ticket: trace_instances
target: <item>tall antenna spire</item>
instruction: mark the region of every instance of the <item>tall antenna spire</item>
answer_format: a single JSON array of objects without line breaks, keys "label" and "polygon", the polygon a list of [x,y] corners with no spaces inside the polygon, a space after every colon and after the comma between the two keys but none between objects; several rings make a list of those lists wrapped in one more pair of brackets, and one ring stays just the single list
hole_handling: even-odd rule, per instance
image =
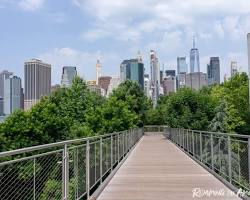
[{"label": "tall antenna spire", "polygon": [[195,35],[193,35],[193,48],[195,48]]}]

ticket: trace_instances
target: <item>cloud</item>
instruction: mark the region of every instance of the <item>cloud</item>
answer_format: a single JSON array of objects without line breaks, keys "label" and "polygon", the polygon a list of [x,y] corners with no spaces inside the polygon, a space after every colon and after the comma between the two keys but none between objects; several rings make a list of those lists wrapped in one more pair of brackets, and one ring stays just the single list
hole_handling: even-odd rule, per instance
[{"label": "cloud", "polygon": [[89,30],[83,33],[83,38],[87,40],[88,41],[95,41],[100,39],[103,38],[110,36],[112,34],[108,31],[103,29],[91,29],[93,30]]},{"label": "cloud", "polygon": [[153,43],[151,43],[149,44],[147,49],[157,49],[164,52],[165,53],[169,53],[173,54],[177,53],[176,50],[178,50],[181,46],[182,48],[182,43],[183,33],[180,31],[174,31],[172,32],[165,32],[165,33],[160,41]]},{"label": "cloud", "polygon": [[95,67],[97,59],[101,60],[103,66],[102,73],[104,74],[108,72],[108,74],[118,74],[120,59],[118,55],[114,53],[103,52],[99,51],[93,52],[86,52],[75,49],[68,47],[61,48],[57,48],[53,49],[38,56],[38,58],[52,65],[52,76],[53,84],[60,83],[60,79],[62,71],[62,66],[76,66],[79,75],[84,78],[89,80],[90,79],[95,79]]},{"label": "cloud", "polygon": [[19,3],[20,8],[27,11],[33,11],[41,8],[43,5],[45,1],[46,0],[21,0]]},{"label": "cloud", "polygon": [[235,58],[245,66],[246,57],[244,56],[246,35],[250,30],[250,0],[211,0],[207,1],[195,0],[189,0],[180,2],[180,0],[91,0],[74,0],[76,6],[83,10],[83,12],[89,14],[93,19],[93,25],[85,32],[99,35],[98,33],[107,33],[100,35],[103,37],[93,37],[93,40],[100,39],[118,40],[127,44],[128,38],[133,38],[134,45],[129,48],[138,50],[138,47],[148,50],[153,47],[159,54],[159,58],[164,62],[175,61],[177,56],[185,56],[189,57],[189,50],[192,44],[192,37],[195,33],[197,40],[197,45],[200,50],[201,64],[202,68],[206,73],[206,65],[209,61],[209,55],[215,54],[215,56],[220,56],[222,63],[222,73],[229,72],[228,64],[230,59],[228,53],[233,51],[242,53]]},{"label": "cloud", "polygon": [[[201,37],[211,38],[212,35],[219,36],[220,38],[224,38],[226,32],[230,31],[229,36],[236,40],[246,32],[240,31],[241,29],[245,30],[245,27],[249,27],[250,22],[247,22],[239,16],[243,16],[250,15],[250,0],[212,0],[208,1],[192,0],[188,0],[182,3],[178,0],[150,0],[146,1],[142,0],[106,0],[102,1],[98,0],[73,0],[73,3],[95,18],[94,28],[89,30],[86,34],[98,30],[98,32],[109,30],[111,33],[116,32],[114,27],[109,27],[115,21],[125,25],[116,38],[119,38],[119,34],[120,34],[129,29],[131,33],[135,28],[137,32],[137,36],[142,35],[144,32],[148,33],[152,33],[157,30],[162,32],[163,35],[166,30],[183,29],[183,30],[188,28],[193,30],[193,32],[202,32]],[[105,36],[109,37],[110,33]],[[204,34],[209,31],[209,34]],[[211,30],[211,25],[213,26]]]}]

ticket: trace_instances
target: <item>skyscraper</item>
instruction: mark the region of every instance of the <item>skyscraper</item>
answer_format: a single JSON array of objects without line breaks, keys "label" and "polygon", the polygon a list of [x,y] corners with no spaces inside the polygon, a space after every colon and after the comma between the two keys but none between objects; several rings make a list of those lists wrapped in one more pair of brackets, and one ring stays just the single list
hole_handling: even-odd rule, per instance
[{"label": "skyscraper", "polygon": [[[250,34],[250,33],[248,33],[247,36],[247,41],[248,55],[248,75],[250,81]],[[249,111],[250,109],[250,82],[249,83]]]},{"label": "skyscraper", "polygon": [[178,57],[177,60],[177,87],[178,89],[183,88],[185,87],[186,83],[186,75],[188,72],[188,66],[186,62],[186,57]]},{"label": "skyscraper", "polygon": [[18,109],[22,109],[23,101],[23,93],[21,82],[21,78],[20,78],[16,76],[12,76],[6,79],[5,78],[4,91],[4,114],[8,115],[12,113],[16,110]]},{"label": "skyscraper", "polygon": [[121,82],[120,79],[120,77],[115,76],[114,75],[110,81],[109,87],[108,88],[107,95],[108,95],[112,94],[113,90],[117,88]]},{"label": "skyscraper", "polygon": [[176,77],[174,76],[168,76],[164,79],[163,83],[163,87],[164,95],[168,95],[172,93],[176,92]]},{"label": "skyscraper", "polygon": [[235,61],[231,61],[231,67],[230,65],[231,71],[231,77],[233,77],[236,73],[237,75],[238,69],[237,62]]},{"label": "skyscraper", "polygon": [[150,83],[149,74],[145,74],[144,77],[144,91],[145,95],[149,98],[151,98],[150,89]]},{"label": "skyscraper", "polygon": [[99,76],[98,82],[100,86],[104,91],[104,95],[107,95],[108,88],[110,84],[110,82],[112,78],[111,76],[101,76],[100,78]]},{"label": "skyscraper", "polygon": [[154,50],[151,50],[150,53],[150,61],[151,79],[151,84],[152,96],[153,106],[156,107],[158,99],[159,99],[160,80],[160,72],[158,59]]},{"label": "skyscraper", "polygon": [[96,80],[91,80],[93,81],[89,80],[91,81],[87,81],[87,86],[89,90],[96,93],[100,95],[102,94],[102,90],[99,84],[98,86],[96,83]]},{"label": "skyscraper", "polygon": [[5,81],[4,83],[5,79],[6,79],[10,77],[12,74],[13,76],[13,73],[6,70],[5,70],[1,72],[0,75],[0,97],[4,97],[4,89]]},{"label": "skyscraper", "polygon": [[186,57],[178,57],[177,60],[177,74],[188,73],[188,67],[186,61]]},{"label": "skyscraper", "polygon": [[129,60],[125,60],[121,63],[120,68],[120,78],[122,82],[126,80],[130,80],[138,82],[138,83],[144,90],[144,65],[140,59],[131,59]]},{"label": "skyscraper", "polygon": [[77,75],[77,72],[76,67],[70,66],[64,66],[63,69],[61,83],[62,86],[66,87],[70,87],[72,85],[73,81]]},{"label": "skyscraper", "polygon": [[210,60],[210,64],[207,65],[207,71],[208,81],[208,85],[219,84],[220,84],[220,62],[219,57],[211,57]]},{"label": "skyscraper", "polygon": [[164,71],[162,70],[160,70],[160,85],[164,84],[163,83],[164,77]]},{"label": "skyscraper", "polygon": [[5,70],[1,72],[0,75],[0,114],[1,116],[4,112],[4,91],[5,83],[5,79],[9,78],[12,74],[13,76],[13,73],[6,70]]},{"label": "skyscraper", "polygon": [[199,72],[200,72],[200,65],[199,56],[199,52],[197,48],[195,46],[195,37],[193,40],[193,47],[190,52],[190,73]]},{"label": "skyscraper", "polygon": [[4,101],[3,97],[0,97],[0,116],[4,115]]},{"label": "skyscraper", "polygon": [[49,95],[51,90],[51,65],[45,63],[40,60],[36,59],[32,59],[32,60],[25,62],[24,70],[25,84],[25,103],[24,101],[25,106],[25,110],[29,109],[40,100],[41,97],[44,96]]},{"label": "skyscraper", "polygon": [[166,70],[165,72],[167,78],[169,76],[176,77],[176,70]]},{"label": "skyscraper", "polygon": [[203,89],[201,88],[208,85],[207,78],[207,74],[200,72],[196,72],[194,73],[190,73],[186,75],[186,87],[189,87],[193,89],[198,90]]},{"label": "skyscraper", "polygon": [[99,59],[98,58],[96,65],[96,84],[99,85],[99,78],[101,75],[101,64]]}]

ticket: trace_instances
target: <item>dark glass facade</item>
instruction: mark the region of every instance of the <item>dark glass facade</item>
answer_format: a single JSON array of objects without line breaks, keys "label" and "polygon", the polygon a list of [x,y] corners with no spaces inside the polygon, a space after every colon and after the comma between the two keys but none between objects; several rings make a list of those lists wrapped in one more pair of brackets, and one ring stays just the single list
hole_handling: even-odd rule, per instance
[{"label": "dark glass facade", "polygon": [[207,65],[207,69],[208,83],[210,85],[216,84],[220,84],[220,62],[219,57],[211,57],[210,59],[210,63],[211,64]]},{"label": "dark glass facade", "polygon": [[138,61],[138,59],[132,59],[130,60],[124,60],[121,65],[120,67],[120,71],[121,81],[130,80],[138,82],[138,83],[144,90],[144,64]]}]

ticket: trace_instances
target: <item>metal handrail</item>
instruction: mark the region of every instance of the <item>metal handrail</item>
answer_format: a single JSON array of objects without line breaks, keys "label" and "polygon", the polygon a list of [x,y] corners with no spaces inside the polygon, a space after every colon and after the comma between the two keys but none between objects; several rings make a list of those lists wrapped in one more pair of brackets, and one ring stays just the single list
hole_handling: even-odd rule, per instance
[{"label": "metal handrail", "polygon": [[89,199],[91,194],[111,173],[126,156],[143,135],[143,127],[135,129],[96,136],[42,145],[31,147],[0,153],[0,199],[62,199],[64,200],[73,199],[77,200],[83,197]]},{"label": "metal handrail", "polygon": [[237,188],[241,188],[245,191],[250,191],[250,136],[246,135],[221,133],[205,131],[201,131],[185,129],[177,128],[168,128],[169,135],[169,139],[191,157],[197,161],[205,167],[212,173],[219,178],[233,189]]},{"label": "metal handrail", "polygon": [[13,150],[2,152],[0,152],[0,158],[3,157],[11,156],[24,153],[28,153],[28,152],[41,150],[55,147],[62,146],[67,144],[68,145],[79,142],[84,142],[89,140],[98,139],[121,133],[123,132],[122,131],[118,132],[111,133],[95,136],[88,137],[77,139],[69,140],[58,142],[41,145],[40,145],[29,147]]},{"label": "metal handrail", "polygon": [[250,138],[250,135],[246,135],[233,133],[229,133],[217,132],[207,131],[203,131],[192,129],[193,130],[189,129],[184,129],[180,128],[183,130],[188,131],[192,131],[200,133],[204,133],[216,135],[221,135],[219,136],[223,135],[226,136],[231,135],[229,136],[233,137],[248,138],[246,139]]}]

